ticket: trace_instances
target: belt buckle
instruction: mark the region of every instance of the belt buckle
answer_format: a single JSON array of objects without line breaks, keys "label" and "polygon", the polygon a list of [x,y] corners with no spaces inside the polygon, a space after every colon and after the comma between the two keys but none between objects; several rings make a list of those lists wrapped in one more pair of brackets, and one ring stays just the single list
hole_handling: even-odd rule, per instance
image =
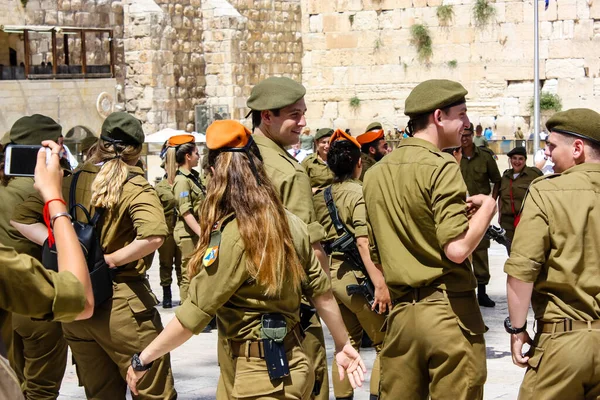
[{"label": "belt buckle", "polygon": [[573,330],[573,321],[570,319],[565,319],[564,318],[563,323],[564,332],[569,332]]},{"label": "belt buckle", "polygon": [[413,304],[414,304],[420,301],[420,288],[414,288],[413,291]]}]

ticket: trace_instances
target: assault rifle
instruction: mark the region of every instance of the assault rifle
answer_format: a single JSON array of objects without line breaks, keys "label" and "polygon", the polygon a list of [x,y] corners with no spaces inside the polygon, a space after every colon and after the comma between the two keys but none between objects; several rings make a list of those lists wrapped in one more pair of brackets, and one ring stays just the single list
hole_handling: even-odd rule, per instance
[{"label": "assault rifle", "polygon": [[510,254],[512,242],[506,235],[506,231],[502,228],[494,225],[490,225],[487,229],[485,236],[487,239],[491,239],[504,246],[505,246],[509,254]]},{"label": "assault rifle", "polygon": [[[360,255],[354,237],[340,220],[337,209],[333,200],[331,185],[324,190],[325,201],[334,226],[337,232],[340,237],[333,242],[330,246],[331,251],[343,253],[346,260],[356,269],[360,271],[364,274],[365,278],[360,284],[355,284],[347,285],[346,291],[348,295],[358,294],[363,295],[371,308],[375,300],[375,289]],[[378,313],[378,305],[374,310]]]}]

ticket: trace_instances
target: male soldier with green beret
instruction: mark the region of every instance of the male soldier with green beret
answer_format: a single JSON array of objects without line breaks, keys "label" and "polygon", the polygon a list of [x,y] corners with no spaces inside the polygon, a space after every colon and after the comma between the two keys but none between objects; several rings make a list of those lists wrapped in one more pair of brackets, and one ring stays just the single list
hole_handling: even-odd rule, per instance
[{"label": "male soldier with green beret", "polygon": [[[67,355],[67,345],[60,322],[42,321],[34,321],[28,316],[15,314],[12,318],[12,324],[2,324],[3,337],[9,346],[9,359],[21,382],[23,391],[26,397],[39,399],[44,398],[57,398],[66,367]],[[25,238],[10,222],[14,209],[31,195],[35,193],[33,177],[4,177],[0,191],[0,243],[13,248],[19,253],[28,255],[41,261],[41,247]],[[57,142],[62,135],[62,127],[51,118],[40,114],[19,118],[10,129],[9,143],[20,145],[41,145],[42,140],[51,140]]]},{"label": "male soldier with green beret", "polygon": [[[460,164],[460,168],[462,175],[467,187],[467,192],[470,196],[480,194],[491,195],[495,201],[498,196],[501,178],[499,170],[492,151],[485,147],[479,147],[474,144],[473,139],[473,124],[470,125],[461,136],[462,157]],[[490,279],[488,252],[490,241],[484,238],[478,246],[472,257],[473,268],[478,284],[478,301],[480,306],[489,307],[495,307],[495,302],[490,299],[486,292],[486,287]],[[494,185],[492,189],[490,182]]]},{"label": "male soldier with green beret", "polygon": [[377,162],[390,152],[381,123],[377,122],[372,122],[367,128],[365,132],[357,137],[357,140],[361,146],[361,156],[363,168],[359,179],[363,181],[366,172],[370,168]]},{"label": "male soldier with green beret", "polygon": [[[552,157],[557,174],[540,177],[531,184],[524,205],[520,222],[516,230],[510,257],[503,270],[508,274],[507,288],[509,316],[505,322],[505,328],[511,335],[511,350],[514,364],[528,368],[519,393],[519,399],[597,399],[600,395],[600,364],[597,356],[600,345],[600,275],[598,267],[600,258],[600,213],[598,207],[600,203],[600,114],[589,109],[580,108],[557,113],[549,119],[546,125],[550,133],[545,151],[546,156]],[[536,334],[527,355],[522,354],[524,344],[532,342],[526,330],[527,315],[530,301],[536,318]]]},{"label": "male soldier with green beret", "polygon": [[413,137],[404,138],[396,150],[372,167],[365,177],[363,192],[379,252],[385,278],[394,304],[387,318],[387,332],[380,355],[380,400],[389,400],[401,397],[443,399],[481,399],[486,378],[486,352],[483,334],[486,330],[475,296],[476,280],[467,258],[483,237],[496,210],[495,201],[489,196],[477,195],[466,198],[466,188],[456,161],[440,149],[459,146],[462,131],[469,126],[465,103],[466,89],[457,82],[445,80],[430,80],[417,85],[406,99],[405,114],[410,117],[409,129]]},{"label": "male soldier with green beret", "polygon": [[305,158],[300,164],[305,168],[310,180],[313,193],[325,188],[333,182],[333,174],[327,165],[327,156],[329,149],[329,140],[334,132],[332,128],[322,128],[317,130],[314,140],[316,152]]},{"label": "male soldier with green beret", "polygon": [[[323,269],[329,274],[329,260],[320,243],[326,236],[324,228],[318,223],[313,205],[310,180],[304,169],[284,148],[297,143],[302,130],[306,125],[305,115],[306,107],[304,97],[306,90],[302,85],[286,77],[271,77],[255,85],[246,104],[252,111],[253,136],[263,159],[265,169],[284,205],[288,210],[302,219],[308,226],[310,241]],[[302,343],[315,371],[315,399],[329,399],[329,390],[325,344],[322,328],[317,314],[311,318],[310,325],[305,331],[306,337]]]}]

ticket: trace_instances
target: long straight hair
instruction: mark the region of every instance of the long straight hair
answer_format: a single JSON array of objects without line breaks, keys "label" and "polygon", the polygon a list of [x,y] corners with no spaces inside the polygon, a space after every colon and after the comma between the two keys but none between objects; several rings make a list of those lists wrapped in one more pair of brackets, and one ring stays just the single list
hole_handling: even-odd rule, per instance
[{"label": "long straight hair", "polygon": [[192,277],[202,269],[202,260],[208,246],[213,226],[230,213],[235,213],[240,234],[244,245],[246,257],[246,269],[255,282],[263,288],[265,295],[274,297],[280,295],[283,287],[291,287],[299,293],[305,273],[295,249],[285,210],[264,170],[263,163],[252,151],[258,153],[258,148],[253,143],[250,154],[257,170],[259,184],[252,171],[247,153],[209,151],[209,165],[214,167],[214,174],[208,184],[207,195],[200,212],[200,226],[201,232],[198,245],[189,263],[188,272]]}]

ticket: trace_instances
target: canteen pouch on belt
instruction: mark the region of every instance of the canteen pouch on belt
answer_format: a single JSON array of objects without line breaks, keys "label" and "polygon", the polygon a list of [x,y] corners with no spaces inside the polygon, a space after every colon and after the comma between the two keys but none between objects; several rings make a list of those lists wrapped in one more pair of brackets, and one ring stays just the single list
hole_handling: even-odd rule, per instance
[{"label": "canteen pouch on belt", "polygon": [[264,314],[261,318],[261,336],[264,352],[264,357],[266,362],[270,380],[280,379],[290,375],[288,362],[284,343],[284,339],[287,334],[287,325],[284,317],[279,314]]}]

